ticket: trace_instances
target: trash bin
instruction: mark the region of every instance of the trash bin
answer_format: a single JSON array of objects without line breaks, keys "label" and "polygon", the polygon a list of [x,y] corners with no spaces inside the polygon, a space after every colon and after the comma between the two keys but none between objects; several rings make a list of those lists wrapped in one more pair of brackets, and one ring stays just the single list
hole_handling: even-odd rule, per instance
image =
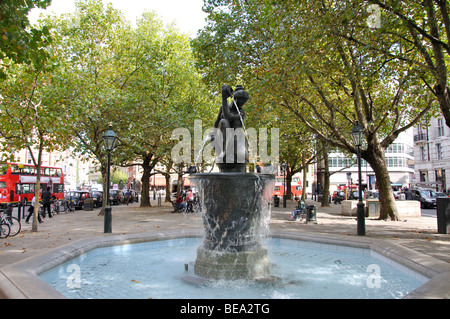
[{"label": "trash bin", "polygon": [[437,223],[438,233],[441,234],[450,234],[450,198],[437,198]]},{"label": "trash bin", "polygon": [[307,205],[307,210],[306,223],[312,222],[317,223],[316,216],[316,206],[314,205],[309,205],[308,207]]},{"label": "trash bin", "polygon": [[279,207],[280,199],[279,197],[275,195],[274,198],[274,207]]},{"label": "trash bin", "polygon": [[93,198],[87,198],[84,200],[84,204],[83,206],[85,211],[93,210]]}]

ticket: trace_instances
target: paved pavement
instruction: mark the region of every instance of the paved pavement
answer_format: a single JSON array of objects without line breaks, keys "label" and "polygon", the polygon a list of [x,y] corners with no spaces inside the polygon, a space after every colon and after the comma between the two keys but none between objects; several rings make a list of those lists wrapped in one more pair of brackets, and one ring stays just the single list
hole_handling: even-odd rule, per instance
[{"label": "paved pavement", "polygon": [[[26,258],[50,251],[57,247],[67,244],[79,239],[93,237],[110,236],[104,233],[104,218],[98,215],[99,209],[90,211],[78,211],[71,213],[61,213],[50,219],[46,218],[43,223],[38,225],[38,232],[31,232],[31,224],[25,224],[23,219],[22,231],[17,236],[0,239],[0,268]],[[366,218],[366,238],[383,238],[419,252],[450,263],[450,234],[437,234],[437,219],[431,217],[407,218],[402,221],[384,221]],[[152,202],[153,207],[141,208],[138,203],[128,205],[113,206],[112,213],[112,235],[136,233],[148,233],[169,230],[197,230],[203,228],[201,217],[197,214],[188,214],[172,213],[172,207],[169,202],[157,207],[157,202]],[[341,205],[332,205],[323,209],[319,203],[308,200],[307,205],[317,205],[317,224],[300,222],[290,220],[290,213],[294,205],[294,201],[288,201],[286,208],[280,207],[272,208],[272,215],[270,225],[271,229],[281,231],[297,231],[303,234],[331,234],[348,236],[349,238],[356,237],[356,217],[340,216]]]}]

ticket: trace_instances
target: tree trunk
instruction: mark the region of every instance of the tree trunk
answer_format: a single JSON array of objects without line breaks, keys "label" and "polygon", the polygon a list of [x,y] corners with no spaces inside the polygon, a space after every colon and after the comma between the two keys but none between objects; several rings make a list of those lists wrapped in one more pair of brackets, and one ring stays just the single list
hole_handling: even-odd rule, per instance
[{"label": "tree trunk", "polygon": [[321,205],[321,207],[329,207],[330,205],[329,198],[330,192],[329,187],[330,189],[330,175],[328,157],[328,148],[324,145],[322,148],[322,152],[324,167],[324,178],[323,191],[323,195]]},{"label": "tree trunk", "polygon": [[165,174],[166,186],[165,198],[165,202],[170,202],[170,194],[171,196],[170,187],[170,178],[171,180],[170,174],[166,173],[168,174]]},{"label": "tree trunk", "polygon": [[[43,140],[41,136],[40,141],[37,162],[37,164],[33,156],[33,159],[36,170],[36,177],[35,194],[35,198],[34,213],[32,223],[32,232],[37,232],[38,230],[38,226],[39,202],[40,186],[41,170],[42,158],[43,144]],[[29,147],[29,151],[31,152],[31,150]]]},{"label": "tree trunk", "polygon": [[384,154],[385,150],[378,144],[372,143],[365,152],[367,156],[363,157],[370,165],[375,173],[379,194],[380,212],[379,220],[383,220],[389,218],[394,221],[398,221],[399,217],[395,202],[395,199],[393,195],[393,192]]},{"label": "tree trunk", "polygon": [[302,175],[302,198],[301,196],[302,201],[305,201],[307,195],[306,192],[306,187],[307,171],[305,166],[303,166]]},{"label": "tree trunk", "polygon": [[293,175],[290,169],[287,167],[286,171],[286,175],[285,177],[286,182],[285,189],[286,199],[292,199],[292,193],[291,189],[292,179],[292,175]]},{"label": "tree trunk", "polygon": [[143,162],[142,167],[143,167],[142,184],[141,202],[140,207],[150,207],[151,205],[149,195],[150,180],[150,176],[152,168],[149,164],[151,160],[146,157]]},{"label": "tree trunk", "polygon": [[183,174],[182,169],[179,173],[178,171],[177,186],[177,197],[182,196],[183,192],[182,193],[184,184],[183,186],[183,182],[182,184]]}]

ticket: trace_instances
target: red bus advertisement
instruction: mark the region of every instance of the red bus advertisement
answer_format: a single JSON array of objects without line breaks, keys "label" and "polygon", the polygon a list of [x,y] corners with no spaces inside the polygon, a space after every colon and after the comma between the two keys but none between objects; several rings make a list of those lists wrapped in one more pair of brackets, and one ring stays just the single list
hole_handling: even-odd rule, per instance
[{"label": "red bus advertisement", "polygon": [[[5,206],[11,203],[16,205],[20,201],[24,204],[31,202],[35,194],[36,180],[36,169],[34,165],[30,164],[10,163],[0,164],[0,206]],[[62,169],[58,167],[42,166],[41,169],[40,190],[40,194],[42,194],[42,190],[49,186],[52,193],[52,198],[57,199],[64,199],[64,178],[62,173]]]},{"label": "red bus advertisement", "polygon": [[[296,176],[293,176],[291,180],[291,192],[293,196],[301,196],[302,194],[302,184],[300,178]],[[276,179],[274,191],[274,195],[281,197],[285,194],[284,189],[285,188],[284,181],[284,177],[282,176],[277,176]]]}]

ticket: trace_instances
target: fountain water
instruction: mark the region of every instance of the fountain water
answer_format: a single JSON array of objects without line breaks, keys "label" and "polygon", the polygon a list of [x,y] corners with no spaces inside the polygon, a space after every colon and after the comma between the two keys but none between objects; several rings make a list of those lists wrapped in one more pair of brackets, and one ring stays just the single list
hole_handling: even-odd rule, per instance
[{"label": "fountain water", "polygon": [[[221,138],[211,137],[212,141],[223,141],[216,149],[217,155],[216,162],[220,170],[220,173],[192,174],[189,178],[197,187],[202,205],[202,213],[205,230],[205,236],[203,244],[198,248],[194,269],[194,273],[201,278],[214,279],[255,279],[269,276],[269,261],[266,248],[261,243],[268,231],[268,221],[270,217],[270,198],[274,185],[275,177],[271,174],[264,174],[246,173],[248,146],[245,138],[240,138],[229,132],[244,128],[244,113],[242,109],[243,104],[248,100],[248,95],[242,86],[237,86],[234,95],[231,86],[225,85],[222,88],[222,104],[215,124],[216,134],[222,134]],[[232,103],[228,104],[227,99],[232,96]]]}]

